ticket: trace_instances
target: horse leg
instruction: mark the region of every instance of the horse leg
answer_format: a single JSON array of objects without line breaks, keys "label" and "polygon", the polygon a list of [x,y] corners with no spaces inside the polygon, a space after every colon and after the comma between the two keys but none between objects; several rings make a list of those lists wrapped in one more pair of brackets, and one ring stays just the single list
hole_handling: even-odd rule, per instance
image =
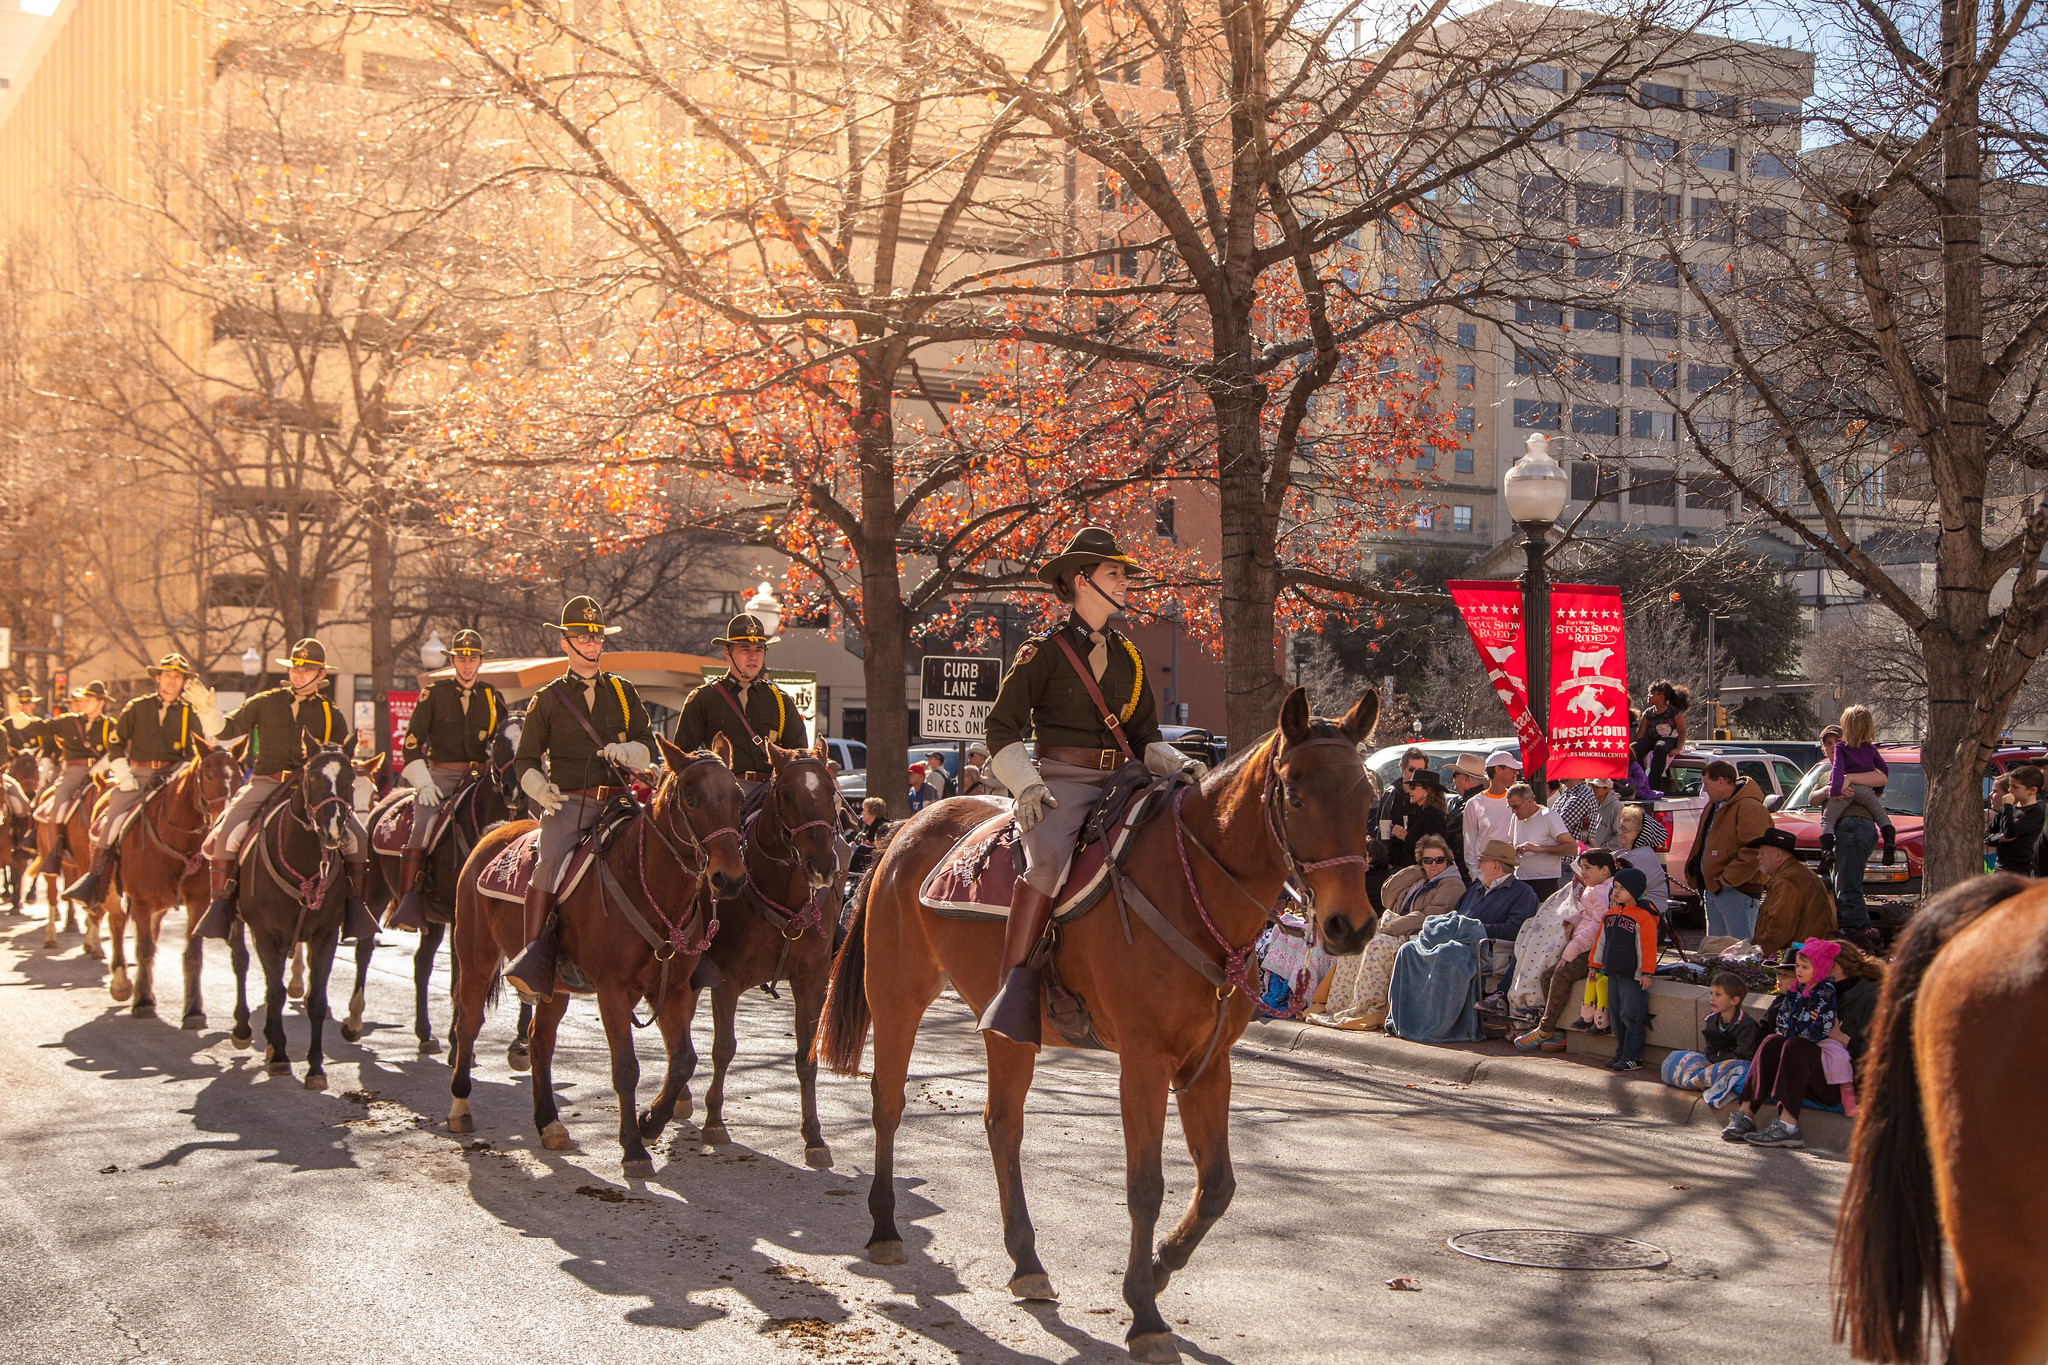
[{"label": "horse leg", "polygon": [[124,1002],[130,999],[135,988],[129,974],[127,956],[127,916],[122,896],[111,896],[99,905],[88,909],[88,923],[95,936],[102,918],[106,922],[111,948],[110,994],[116,1002]]},{"label": "horse leg", "polygon": [[232,924],[229,939],[231,962],[236,978],[236,1003],[231,1041],[238,1050],[248,1049],[254,1043],[247,989],[247,979],[250,962],[250,953],[246,924],[238,918]]},{"label": "horse leg", "polygon": [[286,994],[293,1000],[302,999],[305,990],[306,954],[304,943],[294,944],[290,956],[291,975]]},{"label": "horse leg", "polygon": [[46,914],[45,937],[43,946],[47,949],[58,947],[58,906],[54,897],[45,895]]},{"label": "horse leg", "polygon": [[553,997],[535,1005],[531,1052],[533,1098],[535,1123],[546,1149],[560,1151],[571,1150],[574,1143],[560,1117],[552,1082],[552,1061],[559,1023],[567,1008],[570,993],[558,990]]},{"label": "horse leg", "polygon": [[[451,1106],[446,1124],[450,1133],[467,1133],[475,1131],[470,1106],[475,1048],[495,972],[486,965],[497,962],[496,948],[489,940],[488,927],[475,926],[485,940],[468,970],[463,970],[463,954],[469,947],[470,929],[459,924],[450,950],[453,963],[451,1039]],[[483,912],[474,907],[466,911],[472,922]]]},{"label": "horse leg", "polygon": [[371,958],[375,948],[375,936],[368,936],[358,940],[355,949],[356,972],[347,1015],[340,1027],[342,1038],[351,1043],[359,1041],[362,1033],[362,1022],[365,1005],[367,977]]},{"label": "horse leg", "polygon": [[507,1063],[509,1068],[516,1072],[527,1071],[531,1064],[531,1040],[533,1035],[534,1009],[531,1003],[521,997],[514,1040],[507,1048]]},{"label": "horse leg", "polygon": [[265,988],[264,1008],[265,1066],[273,1074],[289,1072],[284,1021],[286,999],[284,977],[287,960],[292,956],[291,945],[274,943],[266,933],[253,932],[255,952],[263,972]]},{"label": "horse leg", "polygon": [[[670,990],[656,1021],[665,1045],[666,1063],[663,1085],[651,1107],[639,1116],[639,1129],[643,1139],[653,1142],[676,1115],[677,1104],[681,1104],[681,1118],[688,1120],[692,1107],[687,1083],[690,1072],[681,1065],[680,1058],[689,1048],[690,1029],[697,1001],[697,993],[684,987]],[[694,1065],[694,1051],[689,1051],[690,1062]]]},{"label": "horse leg", "polygon": [[154,1017],[156,1012],[154,990],[154,967],[164,910],[152,906],[137,908],[131,905],[128,912],[135,928],[135,946],[136,968],[132,1014],[137,1017]]},{"label": "horse leg", "polygon": [[183,951],[183,962],[185,993],[181,1027],[187,1030],[203,1030],[206,1026],[201,981],[204,957],[204,940],[191,931],[204,911],[188,905],[186,909],[188,938]]},{"label": "horse leg", "polygon": [[984,1126],[995,1169],[1006,1249],[1013,1259],[1013,1275],[1007,1288],[1015,1298],[1051,1302],[1059,1297],[1035,1250],[1035,1231],[1029,1219],[1024,1192],[1021,1162],[1024,1105],[1035,1066],[1035,1053],[1032,1049],[990,1036],[985,1040],[988,1063]]},{"label": "horse leg", "polygon": [[832,1152],[823,1137],[817,1110],[816,1089],[817,1064],[813,1050],[829,978],[830,958],[822,954],[805,970],[792,971],[791,985],[795,1008],[796,1036],[795,1067],[800,1089],[801,1132],[805,1146],[805,1165],[817,1169],[830,1169],[833,1164]]},{"label": "horse leg", "polygon": [[1189,1152],[1196,1168],[1196,1186],[1186,1212],[1160,1246],[1152,1266],[1155,1295],[1164,1291],[1172,1274],[1184,1268],[1208,1230],[1220,1219],[1233,1198],[1235,1184],[1228,1144],[1228,1126],[1231,1080],[1226,1056],[1212,1057],[1210,1067],[1192,1086],[1178,1093],[1176,1103]]},{"label": "horse leg", "polygon": [[707,1089],[705,1119],[700,1129],[701,1140],[710,1145],[723,1145],[731,1141],[723,1116],[725,1082],[729,1066],[736,1053],[736,1006],[742,987],[730,978],[712,988],[714,1035],[712,1055],[713,1077]]},{"label": "horse leg", "polygon": [[640,1071],[631,1015],[636,1002],[635,993],[622,987],[613,986],[599,989],[598,1003],[611,1057],[612,1080],[620,1114],[619,1139],[623,1154],[623,1172],[626,1177],[652,1177],[654,1165],[641,1135],[637,1118],[637,1089]]},{"label": "horse leg", "polygon": [[310,948],[305,1011],[309,1023],[308,1066],[305,1087],[312,1090],[328,1089],[322,1044],[323,1027],[329,1013],[329,982],[333,962],[338,950],[339,928],[327,932]]},{"label": "horse leg", "polygon": [[1131,1240],[1122,1294],[1134,1317],[1125,1341],[1133,1359],[1149,1365],[1164,1365],[1181,1360],[1170,1331],[1157,1306],[1158,1285],[1153,1263],[1153,1239],[1163,1199],[1163,1137],[1168,1086],[1163,1064],[1155,1058],[1124,1055],[1120,1076],[1120,1103],[1125,1138],[1127,1202],[1131,1223]]},{"label": "horse leg", "polygon": [[442,1046],[434,1035],[429,1007],[429,984],[436,956],[445,934],[445,926],[437,922],[429,922],[420,935],[413,962],[415,994],[415,1030],[420,1054],[427,1055],[439,1052]]}]

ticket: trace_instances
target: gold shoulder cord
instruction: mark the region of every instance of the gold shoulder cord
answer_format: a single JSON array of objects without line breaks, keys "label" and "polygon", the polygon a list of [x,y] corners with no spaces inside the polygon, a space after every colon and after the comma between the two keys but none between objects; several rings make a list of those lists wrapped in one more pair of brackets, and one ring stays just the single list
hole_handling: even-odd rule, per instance
[{"label": "gold shoulder cord", "polygon": [[785,700],[780,688],[771,683],[771,691],[775,699],[778,711],[778,719],[775,736],[778,742],[783,739],[786,727],[787,711]]},{"label": "gold shoulder cord", "polygon": [[1144,663],[1140,653],[1128,638],[1119,635],[1118,639],[1132,660],[1135,671],[1134,685],[1130,699],[1120,713],[1120,721],[1127,724],[1134,716],[1144,685]]},{"label": "gold shoulder cord", "polygon": [[627,739],[627,733],[630,728],[630,712],[622,682],[615,674],[609,678],[613,685],[620,705],[622,716],[622,728],[619,734],[619,743],[625,743]]}]

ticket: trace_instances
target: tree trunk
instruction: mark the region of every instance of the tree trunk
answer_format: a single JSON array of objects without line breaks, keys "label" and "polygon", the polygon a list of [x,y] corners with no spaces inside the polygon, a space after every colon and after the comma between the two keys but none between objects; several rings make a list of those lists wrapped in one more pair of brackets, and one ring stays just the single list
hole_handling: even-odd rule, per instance
[{"label": "tree trunk", "polygon": [[366,546],[369,590],[368,628],[371,678],[375,720],[374,748],[389,750],[392,738],[387,696],[395,681],[392,632],[394,609],[393,569],[390,532],[380,507],[367,520]]},{"label": "tree trunk", "polygon": [[896,481],[890,383],[884,381],[884,365],[869,366],[863,356],[858,424],[862,443],[858,468],[861,485],[859,562],[862,588],[863,669],[866,689],[868,794],[885,800],[890,818],[908,817],[908,724],[904,666],[910,624],[903,595],[897,542]]},{"label": "tree trunk", "polygon": [[1266,497],[1265,460],[1260,421],[1266,392],[1256,381],[1246,379],[1233,386],[1212,385],[1209,394],[1216,415],[1222,548],[1220,611],[1226,695],[1225,729],[1233,751],[1247,746],[1274,726],[1287,683],[1274,669],[1275,610],[1278,588],[1277,551],[1278,518],[1269,511]]},{"label": "tree trunk", "polygon": [[1984,824],[1982,775],[1986,752],[1981,743],[1973,697],[1980,681],[1976,675],[1980,650],[1933,629],[1922,638],[1928,678],[1928,722],[1920,753],[1925,778],[1923,895],[1933,895],[1982,872]]}]

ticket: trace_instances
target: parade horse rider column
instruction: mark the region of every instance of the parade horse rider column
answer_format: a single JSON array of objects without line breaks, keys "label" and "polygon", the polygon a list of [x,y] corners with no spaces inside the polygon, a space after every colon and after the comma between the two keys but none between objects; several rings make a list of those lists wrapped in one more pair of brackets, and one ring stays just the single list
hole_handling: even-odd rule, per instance
[{"label": "parade horse rider column", "polygon": [[[1035,1048],[1040,1044],[1041,982],[1027,961],[1043,934],[1087,816],[1116,770],[1141,758],[1147,770],[1161,775],[1192,767],[1198,777],[1207,768],[1163,741],[1142,655],[1128,638],[1106,626],[1112,616],[1127,610],[1135,561],[1123,554],[1109,530],[1088,526],[1037,574],[1073,609],[1065,624],[1022,645],[986,721],[993,773],[1015,796],[1015,819],[1027,865],[1013,892],[998,980],[1002,983],[979,1019],[980,1029]],[[1034,730],[1037,755],[1035,764],[1021,737],[1027,724]]]},{"label": "parade horse rider column", "polygon": [[101,898],[128,819],[161,780],[196,753],[202,728],[194,702],[201,697],[211,706],[213,700],[192,665],[180,654],[171,653],[160,659],[154,671],[156,694],[133,698],[121,711],[107,749],[112,791],[93,838],[94,857],[90,871],[63,891],[63,897],[91,906]]},{"label": "parade horse rider column", "polygon": [[626,790],[625,776],[650,768],[655,742],[647,711],[632,684],[599,668],[606,637],[622,629],[604,624],[598,604],[588,596],[576,596],[564,606],[559,623],[544,623],[562,633],[561,649],[568,658],[567,672],[532,696],[514,762],[522,789],[541,810],[538,855],[524,904],[526,946],[504,975],[526,998],[549,1001],[555,993],[556,941],[548,926],[555,900],[555,880],[565,859],[596,824],[608,799]]},{"label": "parade horse rider column", "polygon": [[39,802],[55,832],[50,849],[42,850],[39,862],[29,875],[57,875],[65,854],[65,830],[75,805],[85,793],[93,777],[106,769],[108,751],[114,737],[114,721],[104,713],[111,696],[103,682],[93,681],[72,693],[73,711],[37,722],[28,733],[57,746],[60,769],[53,790]]},{"label": "parade horse rider column", "polygon": [[[226,938],[236,910],[238,885],[233,872],[243,843],[256,820],[297,769],[306,753],[328,743],[340,746],[346,754],[354,748],[355,736],[344,714],[321,692],[331,667],[321,641],[309,637],[294,643],[288,658],[274,661],[286,669],[286,685],[255,694],[223,720],[210,692],[205,692],[198,713],[209,738],[229,739],[252,735],[253,775],[225,809],[202,846],[212,874],[213,899],[194,936]],[[360,940],[373,936],[377,927],[365,904],[368,862],[358,822],[352,815],[341,845],[350,885],[342,938]]]},{"label": "parade horse rider column", "polygon": [[[36,715],[35,709],[42,699],[29,684],[17,687],[7,702],[7,715],[0,723],[0,745],[9,754],[28,753],[41,759],[45,751],[44,743],[37,737],[36,729],[42,718]],[[49,776],[38,763],[38,786],[45,785]]]},{"label": "parade horse rider column", "polygon": [[392,928],[417,932],[427,927],[417,887],[430,839],[438,823],[433,817],[438,808],[488,763],[491,740],[508,713],[504,697],[492,684],[477,682],[485,652],[480,634],[471,628],[458,631],[450,650],[454,676],[436,681],[418,701],[402,744],[403,776],[417,791],[410,834],[399,868],[398,900],[386,921]]}]

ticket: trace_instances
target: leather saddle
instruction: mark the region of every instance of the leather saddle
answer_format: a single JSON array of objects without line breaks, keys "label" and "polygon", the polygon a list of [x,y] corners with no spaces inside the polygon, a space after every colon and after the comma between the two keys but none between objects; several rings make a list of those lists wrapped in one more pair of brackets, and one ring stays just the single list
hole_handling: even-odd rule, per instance
[{"label": "leather saddle", "polygon": [[[417,789],[407,787],[386,797],[371,817],[371,846],[376,853],[399,857],[406,851],[418,814]],[[472,778],[440,802],[430,817],[434,823],[423,852],[432,853],[452,825],[452,815],[457,805],[468,793]]]},{"label": "leather saddle", "polygon": [[[538,826],[513,838],[481,870],[476,885],[479,893],[497,899],[524,902],[538,860],[540,830]],[[639,806],[630,796],[620,796],[607,805],[594,828],[563,861],[558,870],[554,892],[558,901],[573,893],[599,855],[607,851],[629,821],[639,812]]]}]

